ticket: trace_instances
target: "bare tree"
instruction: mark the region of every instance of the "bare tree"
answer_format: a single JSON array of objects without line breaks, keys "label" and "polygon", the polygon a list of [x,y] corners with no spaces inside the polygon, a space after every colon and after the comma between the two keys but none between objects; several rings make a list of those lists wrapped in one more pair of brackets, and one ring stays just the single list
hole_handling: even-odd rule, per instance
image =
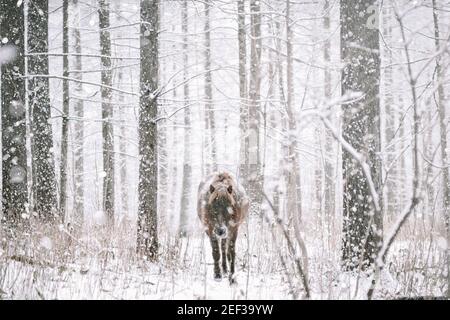
[{"label": "bare tree", "polygon": [[[444,200],[444,217],[446,230],[447,246],[446,252],[447,266],[447,290],[446,295],[448,299],[450,296],[450,183],[447,150],[447,126],[444,89],[443,84],[445,71],[443,70],[442,63],[442,57],[440,53],[436,57],[436,77],[438,89],[437,92],[437,99],[435,99],[437,105],[439,116],[440,139],[441,145],[440,145],[443,173],[442,182],[443,180]],[[438,12],[438,8],[435,0],[432,0],[434,30],[434,34],[436,50],[439,53],[441,49],[439,25]]]},{"label": "bare tree", "polygon": [[80,81],[73,84],[77,98],[74,99],[74,115],[76,119],[74,122],[74,137],[73,141],[74,147],[74,193],[73,197],[74,201],[73,216],[73,223],[78,228],[82,227],[84,212],[84,158],[83,154],[84,148],[84,102],[82,99],[83,88],[82,59],[82,51],[80,25],[79,4],[79,0],[72,0],[73,5],[74,19],[73,35],[74,41],[74,51],[77,54],[74,59],[74,68],[76,72],[73,76],[76,79]]},{"label": "bare tree", "polygon": [[[395,126],[396,110],[394,109],[393,86],[393,54],[391,48],[385,46],[383,58],[384,70],[382,77],[385,92],[384,96],[385,124],[385,146],[384,148],[387,155],[386,160],[387,165],[390,169],[386,174],[385,189],[384,187],[385,201],[384,212],[387,217],[392,217],[398,210],[396,186],[397,174],[397,167],[393,163],[395,158],[396,146],[394,143],[395,134],[396,130]],[[389,24],[392,16],[392,8],[388,5],[383,6],[383,38],[386,43],[391,43],[392,35],[392,26]]]},{"label": "bare tree", "polygon": [[293,47],[292,49],[293,33],[291,27],[291,0],[286,0],[286,37],[287,83],[287,87],[286,112],[288,120],[288,170],[285,170],[285,177],[287,193],[287,212],[289,216],[293,221],[295,233],[295,237],[302,251],[304,272],[308,274],[307,263],[307,250],[300,232],[300,225],[302,214],[302,199],[300,177],[300,169],[299,160],[297,152],[297,132],[296,119],[293,107],[293,96],[294,92],[293,81]]},{"label": "bare tree", "polygon": [[158,142],[159,146],[158,150],[159,160],[158,158],[159,163],[158,167],[159,171],[158,175],[159,183],[158,195],[159,197],[159,210],[164,216],[168,216],[168,205],[169,197],[168,193],[169,187],[169,176],[168,174],[169,170],[168,151],[167,153],[168,143],[168,131],[167,126],[160,126],[158,129]]},{"label": "bare tree", "polygon": [[111,55],[111,43],[109,27],[110,27],[110,15],[109,4],[107,0],[99,0],[99,18],[101,58],[101,63],[102,67],[101,78],[103,86],[101,90],[102,102],[102,127],[103,149],[103,169],[104,173],[103,184],[103,208],[110,226],[114,226],[114,150],[113,115],[113,108],[111,104],[112,91],[108,88],[112,86]]},{"label": "bare tree", "polygon": [[[117,110],[118,116],[117,116],[120,123],[117,136],[119,152],[117,156],[117,163],[119,174],[118,179],[120,205],[119,213],[123,215],[127,214],[129,210],[129,190],[128,173],[127,156],[128,158],[127,150],[127,146],[130,140],[128,136],[126,110],[127,110],[126,95],[120,91],[118,94],[118,106],[113,110]],[[117,85],[120,89],[124,85],[125,79],[124,69],[122,66],[127,62],[123,59],[117,61],[121,64],[116,68],[117,76]],[[122,4],[116,1],[114,10],[117,24],[122,25],[127,22],[122,15]],[[118,28],[116,39],[120,41],[126,37],[126,34],[123,32],[123,28]],[[115,47],[115,55],[119,57],[122,53],[121,46],[116,44]],[[132,74],[132,70],[130,70],[130,74]]]},{"label": "bare tree", "polygon": [[247,87],[247,51],[246,30],[245,25],[246,21],[245,16],[245,0],[237,0],[238,24],[238,32],[239,64],[239,83],[240,105],[240,120],[239,124],[240,134],[240,146],[239,169],[239,176],[243,186],[247,187],[249,158],[248,149],[249,142],[248,129],[248,120]]},{"label": "bare tree", "polygon": [[[30,56],[28,60],[28,71],[30,78],[28,85],[29,95],[29,106],[32,111],[31,127],[32,133],[31,139],[32,149],[32,165],[33,179],[34,209],[38,216],[47,221],[54,221],[57,210],[57,203],[55,177],[54,161],[52,152],[53,144],[52,127],[49,121],[51,115],[49,89],[49,78],[33,77],[33,75],[48,74],[48,56],[42,55]],[[28,53],[41,52],[48,52],[48,0],[34,1],[28,8]]]},{"label": "bare tree", "polygon": [[180,215],[179,232],[180,236],[186,236],[188,227],[189,211],[189,199],[191,195],[191,181],[192,177],[191,158],[191,145],[190,141],[191,131],[191,126],[189,102],[189,92],[188,69],[188,9],[187,0],[183,0],[182,11],[182,22],[183,44],[183,82],[184,102],[185,106],[184,111],[184,144],[183,167],[183,173],[182,192],[180,210]]},{"label": "bare tree", "polygon": [[157,125],[155,121],[158,114],[157,100],[158,74],[158,43],[159,21],[159,0],[141,0],[140,5],[140,9],[141,25],[140,29],[141,39],[140,57],[141,61],[140,90],[141,94],[139,110],[139,152],[140,156],[139,171],[139,185],[138,189],[139,197],[137,240],[137,251],[151,260],[156,260],[158,251],[157,216],[157,185],[158,180],[157,173]]},{"label": "bare tree", "polygon": [[419,147],[419,142],[420,120],[418,109],[417,79],[421,74],[413,75],[410,47],[410,42],[407,41],[403,16],[399,14],[398,9],[394,3],[394,13],[399,26],[403,48],[405,53],[408,82],[412,100],[413,121],[412,144],[413,171],[412,178],[412,191],[410,203],[405,208],[394,224],[391,232],[386,236],[386,240],[377,252],[374,259],[375,265],[370,288],[367,292],[367,297],[370,301],[374,294],[376,286],[380,277],[381,272],[385,265],[387,256],[392,245],[411,214],[412,214],[421,201],[420,188],[420,173],[419,156],[420,152]]},{"label": "bare tree", "polygon": [[15,54],[1,65],[1,98],[2,144],[2,208],[3,218],[7,224],[13,227],[18,226],[23,220],[22,215],[27,213],[27,201],[28,197],[27,182],[26,126],[25,121],[26,114],[25,101],[25,84],[23,76],[25,72],[24,49],[24,11],[23,4],[18,6],[2,1],[0,5],[0,29],[6,43]]},{"label": "bare tree", "polygon": [[[168,141],[169,131],[167,121],[159,123],[158,132],[158,184],[159,182],[158,191],[158,215],[163,219],[170,219],[169,207],[174,207],[169,205],[169,182],[170,184],[169,167],[170,162],[169,155],[169,145]],[[161,65],[161,83],[167,83],[167,73],[168,75],[169,64],[166,63]],[[159,116],[165,116],[165,108],[158,108]]]},{"label": "bare tree", "polygon": [[[343,96],[355,92],[361,92],[365,95],[356,102],[343,104],[343,138],[358,152],[364,154],[370,167],[375,190],[380,190],[380,161],[377,154],[380,150],[379,80],[380,74],[379,40],[378,25],[370,21],[371,14],[378,14],[377,0],[362,0],[356,4],[341,0],[340,20],[341,26],[341,59],[346,64],[342,72],[341,88]],[[344,149],[343,154],[344,195],[343,204],[343,245],[342,249],[343,267],[347,270],[352,270],[360,266],[365,268],[372,264],[381,244],[382,234],[382,222],[381,211],[372,204],[373,197],[369,191],[370,185],[361,167],[350,153]]]},{"label": "bare tree", "polygon": [[259,212],[262,200],[263,177],[262,168],[261,146],[260,135],[260,124],[261,116],[260,112],[261,86],[261,53],[262,49],[261,32],[261,5],[259,0],[251,0],[250,4],[251,20],[251,42],[250,67],[249,102],[249,142],[248,146],[249,154],[249,168],[248,187],[251,203],[250,212]]},{"label": "bare tree", "polygon": [[[121,123],[119,129],[120,136],[119,141],[119,157],[118,161],[120,180],[120,185],[121,205],[120,210],[122,214],[127,214],[129,206],[128,203],[128,191],[129,189],[127,169],[128,168],[127,163],[127,129],[125,123],[126,119],[125,114],[126,110],[125,105],[125,99],[123,94],[120,94],[119,99],[119,105],[120,121]],[[118,72],[118,81],[119,87],[123,82],[123,70],[121,67]]]},{"label": "bare tree", "polygon": [[[324,132],[325,136],[324,167],[324,211],[327,223],[328,231],[328,237],[331,237],[331,231],[335,217],[335,210],[336,204],[335,195],[336,175],[334,165],[336,157],[336,148],[332,134],[326,130]],[[332,96],[331,91],[331,82],[332,82],[330,69],[331,65],[331,50],[330,39],[327,38],[324,44],[323,55],[325,65],[324,74],[324,96],[326,100],[330,100]],[[330,33],[330,11],[331,9],[329,0],[325,0],[324,5],[324,17],[323,26],[328,38]]]},{"label": "bare tree", "polygon": [[69,43],[69,25],[68,16],[69,0],[63,0],[63,46],[62,50],[63,56],[63,99],[62,121],[61,138],[60,179],[60,190],[59,209],[63,220],[66,220],[67,192],[67,181],[68,159],[69,126],[69,111],[70,113],[69,105],[70,101],[69,92],[69,61],[68,57]]},{"label": "bare tree", "polygon": [[205,12],[205,23],[204,27],[205,41],[205,49],[204,53],[205,63],[204,89],[205,101],[205,120],[206,128],[205,126],[206,142],[206,146],[210,151],[207,157],[206,164],[206,173],[217,170],[217,156],[215,115],[212,100],[213,99],[212,92],[212,83],[211,60],[211,35],[210,18],[211,0],[205,0],[204,4]]}]

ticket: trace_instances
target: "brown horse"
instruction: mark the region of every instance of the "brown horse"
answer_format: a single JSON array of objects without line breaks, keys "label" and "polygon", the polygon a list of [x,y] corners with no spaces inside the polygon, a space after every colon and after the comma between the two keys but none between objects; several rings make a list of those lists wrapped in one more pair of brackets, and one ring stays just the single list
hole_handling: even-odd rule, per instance
[{"label": "brown horse", "polygon": [[[229,279],[230,283],[234,283],[236,239],[239,227],[246,217],[248,210],[249,202],[244,190],[230,174],[225,172],[211,174],[206,180],[201,182],[198,189],[198,201],[197,205],[198,215],[205,228],[211,243],[214,262],[214,278],[219,282],[222,278],[222,274],[227,274],[227,259],[230,267]],[[220,267],[220,257],[222,260],[222,273]]]}]

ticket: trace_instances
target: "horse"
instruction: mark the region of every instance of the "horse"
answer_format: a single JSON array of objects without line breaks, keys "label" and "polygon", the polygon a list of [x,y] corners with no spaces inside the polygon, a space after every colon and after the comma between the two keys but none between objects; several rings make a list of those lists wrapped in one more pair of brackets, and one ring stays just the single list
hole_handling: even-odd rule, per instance
[{"label": "horse", "polygon": [[[197,210],[199,218],[204,227],[211,244],[214,263],[214,280],[221,281],[223,272],[225,276],[228,272],[227,260],[229,264],[229,281],[231,285],[236,282],[234,277],[235,267],[235,257],[236,243],[239,227],[245,219],[247,215],[249,206],[249,201],[244,189],[229,172],[216,172],[207,177],[204,181],[200,182],[198,189],[198,195]],[[220,267],[220,258],[221,258],[222,271]]]}]

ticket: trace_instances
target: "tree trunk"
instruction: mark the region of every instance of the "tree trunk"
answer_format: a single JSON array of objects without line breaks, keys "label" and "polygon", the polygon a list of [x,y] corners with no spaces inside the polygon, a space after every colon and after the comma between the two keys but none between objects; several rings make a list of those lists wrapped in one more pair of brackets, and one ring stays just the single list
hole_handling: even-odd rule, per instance
[{"label": "tree trunk", "polygon": [[[126,115],[127,111],[125,96],[122,92],[118,94],[119,105],[118,109],[120,125],[119,128],[119,149],[118,162],[120,194],[120,210],[119,214],[124,215],[128,215],[128,201],[129,187],[127,169],[127,145],[129,141],[127,141],[127,134],[128,136],[126,125],[127,119]],[[115,2],[115,10],[116,20],[118,25],[123,25],[124,21],[122,17],[122,8],[120,2]],[[118,75],[117,83],[119,88],[122,88],[124,75],[124,68],[117,69]],[[120,39],[125,36],[121,28],[116,35]],[[120,62],[123,66],[124,61],[120,59]],[[121,50],[115,50],[119,53]]]},{"label": "tree trunk", "polygon": [[[29,57],[28,64],[28,74],[31,76],[29,82],[29,105],[32,111],[31,129],[32,131],[32,166],[33,178],[34,210],[40,218],[46,221],[54,221],[57,210],[57,205],[54,161],[52,151],[53,146],[52,127],[49,121],[51,115],[49,91],[49,79],[41,77],[33,78],[32,74],[48,74],[48,56],[43,55]],[[28,7],[28,53],[35,53],[48,52],[48,0],[42,0],[40,1],[35,1]]]},{"label": "tree trunk", "polygon": [[184,94],[184,102],[185,106],[184,111],[184,140],[183,175],[182,190],[180,210],[180,214],[179,235],[183,237],[187,235],[189,216],[189,200],[191,196],[191,144],[190,140],[191,130],[189,102],[189,92],[188,69],[188,9],[187,0],[183,0],[182,17],[183,48],[183,80],[184,84],[183,88]]},{"label": "tree trunk", "polygon": [[10,46],[15,52],[15,56],[1,66],[1,98],[2,106],[1,110],[2,124],[2,204],[3,218],[10,227],[17,227],[23,220],[23,216],[27,211],[27,201],[28,197],[27,182],[26,126],[25,121],[26,116],[25,99],[25,80],[21,77],[25,74],[24,47],[24,11],[23,4],[19,6],[3,1],[0,5],[0,11],[2,15],[0,19],[0,28],[3,39],[7,39],[6,45]]},{"label": "tree trunk", "polygon": [[[170,206],[170,224],[173,225],[178,217],[179,213],[177,209],[176,200],[175,195],[178,189],[178,164],[177,157],[170,157],[170,163],[168,159],[168,162],[170,171],[169,173],[170,181],[169,186],[170,184],[169,194],[171,194],[169,206]],[[172,125],[171,134],[171,148],[174,152],[178,153],[178,143],[173,143],[179,140],[179,129],[176,125]],[[178,83],[176,77],[173,82],[172,99],[176,100],[178,96]],[[171,66],[172,68],[172,74],[176,73],[178,69],[178,64],[174,59]],[[178,32],[176,26],[172,24],[172,32]],[[171,49],[176,50],[177,46],[173,44]]]},{"label": "tree trunk", "polygon": [[[128,214],[128,200],[129,186],[127,178],[127,138],[127,131],[125,123],[126,119],[125,114],[126,112],[124,95],[120,94],[119,98],[120,108],[119,106],[120,120],[121,123],[119,129],[120,134],[119,145],[119,158],[118,160],[120,185],[121,205],[120,210],[123,215]],[[118,72],[118,80],[119,88],[122,84],[123,80],[123,71],[121,67]]]},{"label": "tree trunk", "polygon": [[[324,164],[325,168],[324,195],[324,208],[325,218],[327,222],[327,233],[329,244],[331,241],[331,234],[334,230],[335,210],[335,183],[336,177],[334,165],[336,154],[336,150],[333,135],[327,130],[325,130],[325,159]],[[323,54],[325,66],[324,73],[324,93],[325,99],[329,101],[331,98],[331,74],[330,69],[331,65],[330,48],[330,40],[327,38],[327,40],[324,44],[324,50]],[[323,22],[326,35],[328,37],[331,33],[330,24],[330,5],[329,0],[326,0],[324,6],[324,20]]]},{"label": "tree trunk", "polygon": [[[441,55],[438,55],[436,59],[436,73],[438,89],[438,98],[437,100],[440,124],[441,156],[442,159],[443,173],[444,203],[444,219],[446,228],[447,246],[446,252],[447,264],[447,290],[446,295],[448,299],[450,296],[450,212],[449,208],[450,204],[450,184],[448,168],[447,143],[447,128],[445,104],[445,96],[443,84],[444,80],[445,72],[442,68]],[[436,5],[436,0],[432,0],[433,11],[434,31],[436,51],[438,52],[441,50],[439,25],[438,16],[438,9]]]},{"label": "tree trunk", "polygon": [[[395,160],[396,145],[393,142],[395,131],[395,115],[393,93],[393,69],[392,64],[393,60],[391,47],[384,50],[384,75],[383,79],[385,95],[384,93],[385,127],[385,140],[384,144],[388,147],[384,148],[387,155],[387,166],[391,168],[387,175],[385,191],[385,215],[387,219],[394,217],[400,208],[398,205],[397,200],[398,191],[396,190],[397,172],[397,167],[391,163]],[[390,45],[392,36],[392,28],[389,23],[392,15],[392,9],[387,5],[383,10],[383,36],[386,42]]]},{"label": "tree trunk", "polygon": [[66,216],[67,194],[67,179],[68,157],[68,141],[69,137],[68,134],[69,129],[68,125],[69,117],[69,83],[66,77],[69,77],[69,69],[68,50],[69,46],[68,25],[68,12],[69,0],[63,0],[63,49],[62,47],[63,55],[63,77],[65,77],[63,81],[63,103],[62,118],[61,141],[60,179],[60,199],[59,207],[62,218],[65,222]]},{"label": "tree trunk", "polygon": [[[399,204],[399,208],[404,208],[407,202],[406,196],[409,189],[409,179],[407,179],[409,173],[407,168],[407,164],[406,157],[402,156],[399,160],[398,171],[398,175],[399,185],[398,183],[399,193],[398,198]],[[408,142],[407,134],[405,129],[406,123],[399,122],[399,132],[398,136],[400,141],[399,146],[399,150],[404,150],[406,145]],[[398,95],[398,99],[399,119],[407,113],[408,108],[405,104],[402,95]],[[398,67],[399,71],[404,69]]]},{"label": "tree trunk", "polygon": [[[379,43],[378,25],[371,20],[378,12],[377,0],[362,0],[355,3],[341,0],[341,58],[345,65],[342,75],[341,89],[343,95],[353,92],[362,92],[365,96],[356,102],[343,105],[343,138],[360,153],[364,155],[369,166],[376,190],[380,192],[380,162],[377,154],[380,150],[379,80],[380,70]],[[343,245],[342,250],[343,266],[345,270],[352,270],[360,266],[364,269],[372,264],[382,240],[382,213],[374,208],[369,189],[369,185],[360,165],[349,152],[343,149],[343,174],[344,178],[343,197],[344,220],[343,225]]]},{"label": "tree trunk", "polygon": [[140,4],[141,12],[140,10],[141,25],[140,30],[141,36],[140,61],[141,65],[140,70],[140,90],[141,96],[139,110],[139,152],[140,156],[139,173],[139,185],[138,189],[139,199],[138,218],[137,241],[137,251],[151,260],[156,260],[158,251],[157,218],[157,144],[157,125],[154,120],[157,116],[158,110],[155,92],[158,86],[158,43],[159,21],[159,0],[141,0]]},{"label": "tree trunk", "polygon": [[261,108],[260,101],[260,90],[261,80],[260,76],[261,68],[261,23],[260,2],[257,0],[251,0],[250,4],[251,18],[251,43],[249,101],[249,142],[248,146],[249,154],[249,171],[248,184],[249,196],[251,201],[250,212],[259,213],[262,201],[263,180],[261,167],[262,161],[261,153],[260,128]]},{"label": "tree trunk", "polygon": [[205,10],[205,23],[204,27],[205,39],[205,49],[204,53],[205,59],[205,72],[204,87],[205,101],[205,120],[206,126],[205,130],[206,138],[206,147],[211,151],[207,154],[208,158],[206,160],[206,174],[217,170],[217,152],[216,143],[215,120],[215,116],[212,101],[212,85],[211,62],[211,42],[210,19],[210,14],[211,0],[205,0],[204,4]]},{"label": "tree trunk", "polygon": [[167,126],[161,126],[158,130],[158,145],[159,143],[158,152],[159,159],[158,157],[159,164],[158,168],[159,172],[158,174],[159,180],[159,188],[158,193],[159,201],[158,199],[159,207],[159,212],[161,215],[161,217],[165,217],[166,220],[168,216],[168,200],[169,182],[169,178],[168,174],[169,170],[168,149],[168,130]]},{"label": "tree trunk", "polygon": [[[84,104],[81,98],[83,95],[83,85],[81,83],[83,77],[81,72],[77,72],[72,76],[80,82],[74,82],[75,92],[78,97],[74,103],[74,114],[77,119],[74,122],[74,172],[74,207],[72,222],[78,230],[82,227],[84,216],[84,159],[83,153],[84,137]],[[79,7],[78,0],[73,0],[74,18],[74,26],[73,30],[74,44],[74,49],[76,54],[74,64],[75,70],[82,70],[82,59],[81,55],[82,51],[81,46],[80,22]]]},{"label": "tree trunk", "polygon": [[[276,49],[278,81],[278,91],[279,99],[284,106],[287,111],[286,105],[287,107],[284,80],[284,76],[282,59],[281,55],[282,51],[282,34],[280,22],[276,21],[275,24],[276,34]],[[288,179],[288,169],[287,162],[289,155],[289,138],[284,138],[281,143],[281,156],[278,156],[279,161],[278,165],[279,169],[279,176],[283,177],[285,186],[287,191]],[[285,113],[281,113],[280,120],[280,129],[283,137],[288,137],[288,117],[287,112],[283,112]],[[283,210],[280,212],[285,215],[283,218],[286,218],[287,209],[287,205],[286,201],[283,201]]]},{"label": "tree trunk", "polygon": [[291,26],[291,19],[290,15],[291,11],[291,0],[286,0],[286,35],[287,83],[287,90],[286,111],[288,119],[288,168],[286,180],[287,182],[287,211],[290,218],[292,217],[295,231],[295,237],[301,249],[303,266],[306,276],[308,272],[307,263],[307,251],[300,230],[302,211],[302,201],[300,177],[300,166],[297,151],[297,134],[296,119],[293,107],[294,88],[293,83],[293,48],[292,46],[293,34]]},{"label": "tree trunk", "polygon": [[[102,120],[103,156],[103,208],[110,228],[114,226],[114,152],[113,115],[113,108],[111,104],[111,90],[106,87],[101,87],[102,105]],[[111,46],[110,33],[108,29],[110,26],[110,15],[109,4],[107,0],[99,0],[99,18],[101,58],[101,64],[102,68],[101,77],[101,81],[103,85],[112,87],[111,52]]]},{"label": "tree trunk", "polygon": [[[158,214],[161,221],[170,221],[171,216],[169,208],[173,208],[173,206],[169,206],[169,180],[170,182],[169,174],[170,162],[168,158],[168,152],[169,148],[168,137],[169,130],[167,121],[158,127],[158,184],[159,182],[158,191]],[[170,74],[169,70],[170,62],[162,64],[161,75],[161,83],[167,83]],[[159,117],[164,116],[169,108],[160,108],[158,115]]]},{"label": "tree trunk", "polygon": [[249,141],[248,130],[248,115],[247,92],[247,79],[246,75],[247,53],[246,43],[245,16],[245,0],[238,0],[237,4],[238,16],[238,36],[239,58],[239,82],[240,104],[240,122],[239,126],[240,132],[240,146],[239,169],[239,178],[242,185],[247,189],[248,173],[248,163],[249,159],[248,148]]}]

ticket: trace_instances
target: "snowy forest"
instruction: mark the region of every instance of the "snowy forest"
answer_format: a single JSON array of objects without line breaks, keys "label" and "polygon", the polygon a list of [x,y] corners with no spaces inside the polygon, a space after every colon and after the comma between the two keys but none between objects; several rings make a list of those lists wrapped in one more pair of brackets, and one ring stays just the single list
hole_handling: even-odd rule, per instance
[{"label": "snowy forest", "polygon": [[[1,134],[0,299],[375,299],[446,298],[450,297],[450,185],[449,166],[450,2],[446,0],[9,0],[0,0]],[[203,183],[208,196],[219,192],[207,179],[213,173],[230,175],[235,187],[226,196],[240,194],[249,200],[248,212],[241,221],[230,220],[238,238],[210,235],[199,212],[210,203],[199,201]],[[217,277],[216,240],[232,253],[231,279]]]}]

